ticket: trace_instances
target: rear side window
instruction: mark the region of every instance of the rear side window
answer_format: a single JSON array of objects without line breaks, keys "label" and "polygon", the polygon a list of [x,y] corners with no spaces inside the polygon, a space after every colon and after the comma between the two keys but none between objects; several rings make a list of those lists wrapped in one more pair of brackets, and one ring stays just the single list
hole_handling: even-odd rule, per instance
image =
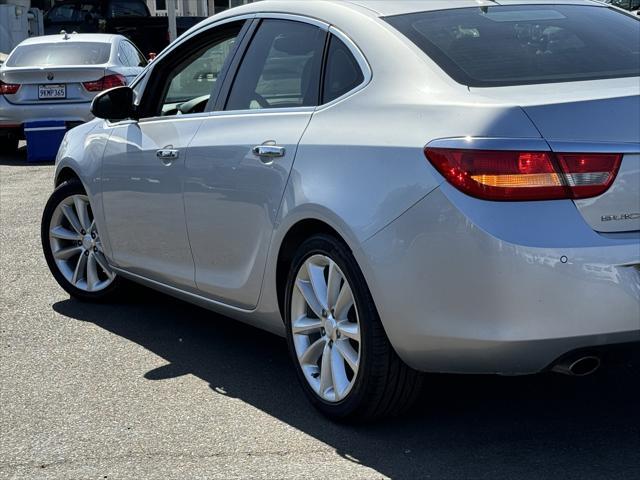
[{"label": "rear side window", "polygon": [[41,67],[52,66],[77,65],[95,65],[104,64],[109,61],[111,49],[111,44],[107,43],[81,42],[75,42],[67,41],[63,43],[51,43],[46,45],[38,44],[25,45],[17,47],[7,60],[6,65],[10,67],[20,67],[37,66]]},{"label": "rear side window", "polygon": [[231,89],[225,110],[263,109],[314,106],[318,105],[319,93],[320,73],[326,33],[313,25],[286,20],[263,20],[243,59]]},{"label": "rear side window", "polygon": [[437,63],[449,75],[459,83],[473,87],[520,85],[640,76],[640,20],[606,7],[574,5],[520,5],[454,9],[388,17],[387,21],[411,40]]},{"label": "rear side window", "polygon": [[364,80],[364,75],[357,61],[347,46],[336,36],[332,35],[326,61],[322,103],[328,103],[338,98],[352,90],[361,84]]}]

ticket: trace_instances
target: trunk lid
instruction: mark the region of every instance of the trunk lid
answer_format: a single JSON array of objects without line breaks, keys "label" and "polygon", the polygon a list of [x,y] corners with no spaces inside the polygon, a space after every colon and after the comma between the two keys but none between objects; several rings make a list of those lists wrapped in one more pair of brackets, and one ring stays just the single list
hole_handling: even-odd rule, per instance
[{"label": "trunk lid", "polygon": [[[89,92],[83,87],[82,82],[95,81],[106,75],[107,71],[104,66],[82,67],[35,67],[5,68],[0,75],[0,80],[6,83],[21,85],[17,93],[4,96],[10,103],[20,105],[67,103],[90,102],[96,94]],[[41,87],[50,88],[64,85],[65,98],[50,98],[44,99],[40,98]]]},{"label": "trunk lid", "polygon": [[640,230],[640,81],[636,78],[544,85],[483,89],[477,90],[486,100],[513,103],[521,106],[554,152],[573,153],[617,153],[623,155],[621,167],[613,184],[608,191],[598,197],[574,201],[577,207],[588,224],[595,230],[601,232],[627,232]]}]

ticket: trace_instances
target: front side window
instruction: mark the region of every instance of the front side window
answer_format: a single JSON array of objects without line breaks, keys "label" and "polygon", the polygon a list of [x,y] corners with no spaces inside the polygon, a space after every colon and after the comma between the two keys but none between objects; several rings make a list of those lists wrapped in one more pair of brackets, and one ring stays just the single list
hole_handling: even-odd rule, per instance
[{"label": "front side window", "polygon": [[640,22],[636,18],[607,7],[578,5],[549,5],[496,6],[452,9],[388,17],[386,21],[411,40],[457,82],[472,87],[487,87],[592,80],[636,76],[640,75]]},{"label": "front side window", "polygon": [[326,32],[313,25],[287,20],[264,20],[255,35],[243,59],[231,89],[225,110],[265,109],[316,106],[319,98],[319,82]]},{"label": "front side window", "polygon": [[336,36],[332,35],[327,56],[323,92],[323,103],[328,103],[342,96],[357,87],[364,82],[364,75],[357,61],[347,46]]},{"label": "front side window", "polygon": [[144,100],[147,109],[151,109],[149,116],[197,113],[203,112],[218,84],[218,79],[234,49],[237,37],[244,21],[227,27],[223,30],[215,30],[207,33],[197,39],[178,48],[153,69],[156,85],[150,89],[150,97]]},{"label": "front side window", "polygon": [[225,62],[235,42],[235,37],[226,39],[205,49],[192,61],[176,72],[171,80],[163,105],[163,111],[171,110],[174,104],[183,103],[202,97],[208,97],[211,93]]}]

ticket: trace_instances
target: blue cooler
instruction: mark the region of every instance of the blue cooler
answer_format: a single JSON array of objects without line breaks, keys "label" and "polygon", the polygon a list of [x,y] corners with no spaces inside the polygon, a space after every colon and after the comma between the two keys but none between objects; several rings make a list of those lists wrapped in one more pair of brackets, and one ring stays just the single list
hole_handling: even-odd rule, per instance
[{"label": "blue cooler", "polygon": [[66,132],[66,125],[64,121],[33,121],[24,124],[24,129],[27,145],[27,161],[31,162],[46,161],[54,161],[61,143]]}]

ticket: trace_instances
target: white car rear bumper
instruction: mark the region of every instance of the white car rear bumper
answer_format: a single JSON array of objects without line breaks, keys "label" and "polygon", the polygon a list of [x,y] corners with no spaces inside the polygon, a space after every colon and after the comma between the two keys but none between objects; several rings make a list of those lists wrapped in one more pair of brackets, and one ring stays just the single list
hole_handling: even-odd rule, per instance
[{"label": "white car rear bumper", "polygon": [[26,105],[18,105],[8,102],[5,97],[0,96],[0,130],[5,129],[22,129],[25,122],[44,120],[52,120],[70,122],[87,122],[93,118],[90,112],[90,102],[74,103],[42,103]]}]

